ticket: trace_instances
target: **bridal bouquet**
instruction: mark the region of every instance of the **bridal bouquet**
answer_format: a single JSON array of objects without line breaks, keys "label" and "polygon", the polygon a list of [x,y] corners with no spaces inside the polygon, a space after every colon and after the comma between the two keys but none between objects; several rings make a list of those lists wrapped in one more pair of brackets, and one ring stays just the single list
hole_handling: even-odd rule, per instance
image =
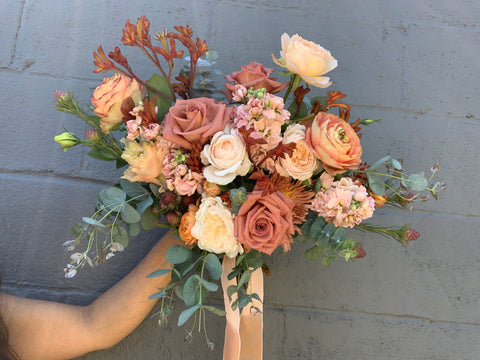
[{"label": "bridal bouquet", "polygon": [[[439,165],[432,166],[430,177],[420,173],[405,174],[400,160],[386,156],[373,163],[362,163],[361,127],[380,121],[371,119],[351,119],[351,109],[343,100],[346,94],[331,90],[320,96],[307,97],[312,88],[327,88],[332,84],[325,74],[337,67],[337,60],[326,49],[297,35],[282,34],[280,57],[273,60],[286,80],[282,82],[271,76],[274,70],[254,61],[225,77],[224,101],[217,101],[208,68],[214,64],[217,55],[199,38],[193,39],[191,27],[176,26],[172,32],[164,31],[150,35],[149,21],[141,16],[134,25],[127,20],[121,40],[124,46],[138,47],[156,67],[156,72],[147,80],[140,79],[118,47],[106,55],[100,45],[94,55],[95,72],[114,71],[113,76],[105,79],[93,92],[91,112],[79,106],[71,93],[55,92],[56,109],[73,114],[91,126],[83,140],[68,131],[54,138],[66,150],[80,143],[90,147],[89,155],[99,160],[112,161],[125,170],[118,184],[99,192],[95,212],[71,229],[74,239],[65,243],[71,254],[71,261],[65,269],[65,275],[70,278],[85,264],[93,265],[106,260],[127,247],[130,238],[158,226],[171,228],[183,245],[171,245],[166,255],[173,268],[156,271],[150,276],[159,276],[172,271],[172,283],[151,297],[163,298],[159,321],[164,322],[171,311],[171,299],[174,294],[184,301],[186,308],[179,316],[178,326],[190,320],[200,323],[205,320],[205,311],[227,316],[227,322],[238,323],[239,310],[245,308],[253,323],[261,319],[263,290],[262,273],[269,273],[263,258],[279,248],[285,252],[300,242],[308,244],[305,255],[308,260],[320,259],[325,266],[338,257],[349,261],[366,255],[363,245],[346,234],[348,228],[376,233],[393,238],[404,245],[420,235],[407,225],[401,227],[372,225],[366,222],[382,206],[410,207],[415,201],[428,199],[427,192],[436,197],[445,184],[431,181]],[[225,311],[206,304],[207,294],[217,291],[220,280],[224,291]],[[177,71],[178,62],[188,64]]]}]

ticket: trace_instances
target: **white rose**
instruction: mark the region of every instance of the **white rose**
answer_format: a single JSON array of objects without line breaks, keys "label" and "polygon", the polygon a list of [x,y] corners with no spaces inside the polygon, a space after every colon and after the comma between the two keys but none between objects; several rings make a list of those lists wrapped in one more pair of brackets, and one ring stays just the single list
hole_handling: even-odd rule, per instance
[{"label": "white rose", "polygon": [[210,197],[204,196],[198,210],[195,215],[195,224],[191,230],[192,236],[199,240],[197,244],[199,248],[218,254],[225,253],[228,257],[232,258],[239,254],[243,254],[243,248],[234,235],[234,225],[233,221],[234,215],[230,209],[222,204],[222,200],[218,197]]},{"label": "white rose", "polygon": [[247,154],[243,140],[235,129],[231,130],[227,127],[224,131],[218,132],[214,135],[210,143],[205,146],[201,153],[201,158],[204,165],[210,165],[204,168],[204,176],[209,182],[221,185],[226,185],[233,181],[236,176],[243,176],[247,174],[250,168],[251,164]]},{"label": "white rose", "polygon": [[286,130],[284,134],[283,144],[287,144],[293,142],[297,144],[291,157],[287,155],[279,160],[275,165],[277,172],[282,176],[287,177],[291,177],[298,180],[303,181],[311,177],[318,168],[319,164],[316,158],[305,139],[305,126],[298,124],[294,125],[290,125]]}]

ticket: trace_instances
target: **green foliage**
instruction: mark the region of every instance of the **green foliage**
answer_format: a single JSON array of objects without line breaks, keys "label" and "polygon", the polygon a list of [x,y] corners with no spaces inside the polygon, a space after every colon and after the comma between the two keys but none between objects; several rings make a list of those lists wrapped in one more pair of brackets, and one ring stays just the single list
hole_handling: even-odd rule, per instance
[{"label": "green foliage", "polygon": [[150,79],[145,82],[155,89],[158,89],[161,93],[155,91],[151,89],[148,90],[148,97],[150,101],[154,96],[157,96],[156,105],[158,107],[158,111],[157,116],[159,120],[163,119],[164,115],[168,113],[169,109],[172,104],[172,99],[168,96],[163,96],[160,94],[171,94],[170,85],[168,81],[163,77],[158,74],[154,74]]},{"label": "green foliage", "polygon": [[174,264],[180,264],[185,262],[192,258],[191,250],[186,247],[178,245],[171,245],[167,250],[166,254],[166,258],[169,263]]}]

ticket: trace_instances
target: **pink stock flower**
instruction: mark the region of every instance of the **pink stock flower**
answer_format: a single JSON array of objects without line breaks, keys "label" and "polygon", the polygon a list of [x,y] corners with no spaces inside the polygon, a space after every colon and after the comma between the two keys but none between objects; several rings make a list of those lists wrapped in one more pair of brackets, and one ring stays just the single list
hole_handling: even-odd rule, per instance
[{"label": "pink stock flower", "polygon": [[348,177],[344,177],[337,181],[330,181],[334,179],[328,175],[322,174],[322,186],[313,200],[313,210],[320,216],[324,217],[327,222],[332,222],[337,226],[348,227],[352,228],[356,225],[360,224],[362,220],[372,217],[375,206],[375,200],[367,194],[366,188],[362,185],[357,185]]}]

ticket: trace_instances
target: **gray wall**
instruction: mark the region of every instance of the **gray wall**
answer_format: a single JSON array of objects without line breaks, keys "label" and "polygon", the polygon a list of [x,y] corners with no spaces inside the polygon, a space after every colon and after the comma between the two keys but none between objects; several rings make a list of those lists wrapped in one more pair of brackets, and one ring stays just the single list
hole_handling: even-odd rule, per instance
[{"label": "gray wall", "polygon": [[[337,262],[325,269],[304,259],[302,244],[296,244],[288,256],[277,251],[268,261],[272,274],[266,281],[265,326],[265,359],[340,359],[344,360],[417,359],[480,359],[480,252],[478,239],[480,231],[480,143],[480,81],[480,2],[475,0],[403,0],[275,1],[197,0],[116,2],[109,0],[82,0],[68,1],[38,0],[0,1],[0,92],[2,101],[0,155],[0,258],[4,280],[3,291],[29,297],[54,300],[85,305],[117,281],[141,259],[161,233],[142,235],[107,265],[83,271],[72,280],[64,279],[62,270],[67,257],[60,245],[69,238],[69,227],[91,211],[97,191],[118,177],[111,165],[90,159],[77,147],[65,154],[52,139],[65,128],[80,134],[86,129],[78,121],[54,110],[52,92],[57,89],[74,91],[77,98],[87,102],[102,76],[93,74],[92,53],[100,43],[108,50],[119,44],[124,21],[147,14],[154,31],[186,23],[221,54],[217,66],[225,75],[254,60],[273,66],[270,53],[279,54],[281,33],[297,34],[326,46],[338,60],[340,66],[331,73],[333,88],[347,93],[355,117],[384,118],[381,124],[363,130],[364,160],[373,160],[389,152],[405,160],[408,170],[429,169],[435,160],[440,162],[440,175],[449,185],[441,200],[419,204],[412,212],[377,211],[377,224],[411,224],[423,234],[405,250],[392,240],[361,234],[355,236],[366,244],[367,257],[354,263]],[[217,344],[213,352],[206,349],[202,334],[195,333],[192,343],[184,342],[184,328],[177,328],[173,317],[168,328],[159,328],[154,320],[147,320],[125,340],[112,349],[84,356],[80,359],[202,359],[221,358],[224,320],[208,317],[209,337]],[[138,62],[145,75],[152,71],[140,56]]]}]

